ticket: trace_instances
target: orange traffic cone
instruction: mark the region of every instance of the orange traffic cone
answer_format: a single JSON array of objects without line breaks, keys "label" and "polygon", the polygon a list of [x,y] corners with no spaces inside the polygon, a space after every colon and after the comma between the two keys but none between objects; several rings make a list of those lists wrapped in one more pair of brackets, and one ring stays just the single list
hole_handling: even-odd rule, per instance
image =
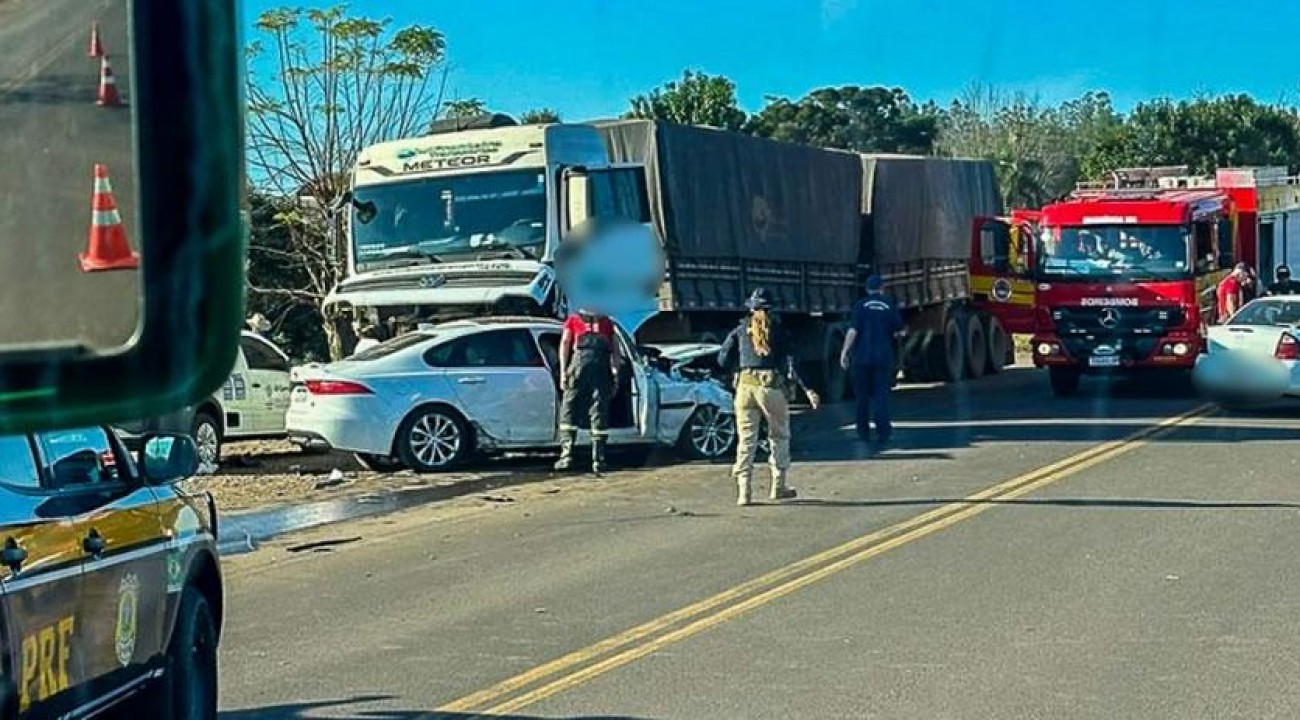
[{"label": "orange traffic cone", "polygon": [[105,53],[100,34],[100,29],[98,21],[92,24],[89,57],[97,59],[105,57]]},{"label": "orange traffic cone", "polygon": [[116,84],[112,69],[108,56],[104,55],[101,59],[101,73],[97,104],[102,107],[121,107],[122,103]]},{"label": "orange traffic cone", "polygon": [[96,164],[94,174],[94,193],[92,203],[92,222],[89,235],[87,252],[80,255],[80,264],[83,272],[90,272],[125,269],[135,269],[139,267],[139,255],[131,250],[112,189],[107,166]]}]

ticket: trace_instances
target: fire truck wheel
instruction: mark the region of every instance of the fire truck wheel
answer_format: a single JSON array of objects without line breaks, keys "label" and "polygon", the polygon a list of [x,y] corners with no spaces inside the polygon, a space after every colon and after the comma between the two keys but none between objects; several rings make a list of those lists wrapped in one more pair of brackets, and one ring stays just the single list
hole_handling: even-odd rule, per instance
[{"label": "fire truck wheel", "polygon": [[942,335],[937,338],[937,358],[940,362],[937,367],[932,368],[939,379],[946,382],[958,382],[964,378],[964,370],[966,363],[966,354],[964,346],[964,335],[958,316],[949,316],[945,321]]},{"label": "fire truck wheel", "polygon": [[1059,397],[1073,395],[1079,388],[1081,380],[1081,374],[1077,371],[1069,368],[1051,367],[1049,371],[1050,382],[1054,394]]},{"label": "fire truck wheel", "polygon": [[997,374],[1002,370],[1006,362],[1009,339],[1004,327],[997,317],[987,316],[987,330],[986,334],[988,349],[988,361],[987,370],[988,374]]},{"label": "fire truck wheel", "polygon": [[971,379],[977,379],[983,376],[988,362],[985,317],[981,314],[966,314],[964,342],[966,353],[966,376]]}]

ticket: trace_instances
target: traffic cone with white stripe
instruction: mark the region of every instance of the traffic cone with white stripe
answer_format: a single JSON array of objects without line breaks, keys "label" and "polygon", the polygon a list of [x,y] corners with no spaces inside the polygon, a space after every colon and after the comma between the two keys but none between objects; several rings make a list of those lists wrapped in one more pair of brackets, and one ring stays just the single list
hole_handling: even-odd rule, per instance
[{"label": "traffic cone with white stripe", "polygon": [[89,54],[89,58],[98,59],[105,57],[105,52],[100,33],[100,27],[98,22],[93,22],[91,30],[91,36]]},{"label": "traffic cone with white stripe", "polygon": [[101,72],[97,104],[102,107],[121,107],[122,103],[108,56],[104,55],[101,59]]},{"label": "traffic cone with white stripe", "polygon": [[92,203],[92,222],[89,235],[87,252],[80,255],[80,264],[83,272],[134,269],[139,268],[139,255],[131,250],[112,189],[107,166],[96,164],[94,174],[94,193]]}]

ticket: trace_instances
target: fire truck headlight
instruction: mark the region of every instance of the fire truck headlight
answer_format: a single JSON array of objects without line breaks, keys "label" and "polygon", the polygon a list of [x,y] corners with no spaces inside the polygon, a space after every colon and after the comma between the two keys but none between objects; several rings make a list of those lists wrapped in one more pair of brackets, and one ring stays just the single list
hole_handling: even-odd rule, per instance
[{"label": "fire truck headlight", "polygon": [[1038,345],[1037,348],[1039,355],[1044,356],[1050,356],[1055,354],[1055,347],[1052,343],[1043,342]]},{"label": "fire truck headlight", "polygon": [[1174,344],[1172,348],[1173,354],[1180,357],[1188,354],[1190,349],[1187,343],[1180,342]]}]

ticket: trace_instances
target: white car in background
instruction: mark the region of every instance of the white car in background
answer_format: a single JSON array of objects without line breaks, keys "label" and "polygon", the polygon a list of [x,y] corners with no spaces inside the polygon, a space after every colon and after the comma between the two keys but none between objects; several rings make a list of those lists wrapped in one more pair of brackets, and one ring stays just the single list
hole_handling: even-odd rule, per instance
[{"label": "white car in background", "polygon": [[[534,318],[489,318],[442,324],[395,338],[340,362],[294,368],[292,400],[287,420],[289,438],[302,442],[324,442],[334,448],[353,452],[364,466],[376,469],[407,467],[420,472],[442,471],[488,453],[558,448],[558,349],[563,326],[556,321]],[[717,460],[734,452],[736,433],[732,394],[722,383],[706,378],[693,378],[652,361],[620,331],[619,346],[623,358],[620,385],[610,408],[610,446],[674,445],[692,459]],[[579,442],[590,440],[584,430]]]},{"label": "white car in background", "polygon": [[1276,296],[1257,299],[1247,304],[1225,324],[1209,327],[1206,352],[1199,356],[1194,371],[1194,381],[1202,396],[1225,407],[1251,407],[1268,405],[1287,400],[1300,400],[1300,320],[1300,296]]},{"label": "white car in background", "polygon": [[171,433],[188,434],[195,439],[201,466],[209,470],[218,465],[223,441],[235,439],[284,438],[286,428],[285,416],[289,406],[291,386],[290,377],[291,364],[287,355],[267,339],[253,332],[243,331],[231,376],[219,390],[201,402],[164,416],[119,424],[114,428],[130,449],[136,450],[143,435],[153,433]]}]

